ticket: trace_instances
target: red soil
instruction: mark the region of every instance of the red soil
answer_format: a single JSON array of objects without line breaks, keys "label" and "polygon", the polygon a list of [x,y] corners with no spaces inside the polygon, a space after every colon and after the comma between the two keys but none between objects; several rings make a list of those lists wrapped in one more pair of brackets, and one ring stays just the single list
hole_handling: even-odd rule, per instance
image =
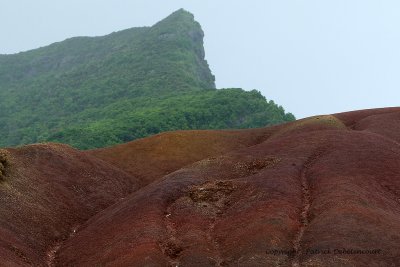
[{"label": "red soil", "polygon": [[220,155],[236,149],[248,147],[261,142],[269,137],[275,130],[283,126],[274,126],[276,127],[248,130],[224,131],[213,131],[209,130],[199,131],[185,131],[167,132],[159,134],[146,138],[108,148],[93,150],[87,152],[116,166],[137,177],[142,185],[146,185],[163,176],[181,168],[184,166],[208,157]]},{"label": "red soil", "polygon": [[[81,152],[62,145],[37,145],[16,149],[8,149],[0,156],[2,179],[0,193],[3,204],[0,208],[0,257],[4,266],[185,266],[400,266],[400,108],[345,112],[331,116],[319,116],[271,128],[237,131],[183,131],[166,133],[110,148]],[[359,254],[368,251],[376,254]]]},{"label": "red soil", "polygon": [[46,266],[52,255],[52,250],[68,237],[71,231],[89,218],[138,188],[133,177],[105,162],[64,145],[49,144],[25,146],[21,148],[1,150],[0,155],[5,171],[0,184],[0,198],[3,202],[0,206],[0,262],[2,266]]}]

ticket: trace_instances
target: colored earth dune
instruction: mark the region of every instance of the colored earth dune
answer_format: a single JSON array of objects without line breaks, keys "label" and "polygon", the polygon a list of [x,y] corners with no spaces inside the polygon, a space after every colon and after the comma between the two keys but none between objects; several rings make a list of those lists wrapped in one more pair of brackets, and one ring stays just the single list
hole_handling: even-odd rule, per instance
[{"label": "colored earth dune", "polygon": [[80,151],[65,145],[48,143],[0,150],[0,266],[336,266],[400,266],[400,107],[350,112],[309,118],[266,128],[222,131],[185,131],[167,132],[113,147],[94,150]]}]

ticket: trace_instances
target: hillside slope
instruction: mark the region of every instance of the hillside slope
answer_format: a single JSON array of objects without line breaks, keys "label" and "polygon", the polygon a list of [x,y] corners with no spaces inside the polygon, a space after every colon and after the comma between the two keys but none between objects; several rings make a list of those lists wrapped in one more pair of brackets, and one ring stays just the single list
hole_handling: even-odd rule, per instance
[{"label": "hillside slope", "polygon": [[134,28],[99,37],[76,37],[38,49],[13,55],[0,55],[0,130],[2,134],[0,138],[0,147],[47,141],[63,142],[82,149],[101,147],[129,141],[164,131],[182,129],[209,129],[258,127],[293,120],[293,115],[285,113],[284,109],[265,99],[258,91],[246,92],[240,89],[216,90],[213,76],[205,59],[205,52],[203,46],[203,32],[200,25],[188,11],[179,10],[151,27]]},{"label": "hillside slope", "polygon": [[54,258],[54,251],[64,239],[68,238],[76,227],[98,212],[139,188],[136,178],[96,158],[82,153],[65,145],[45,144],[27,146],[15,149],[0,149],[0,198],[2,202],[0,206],[0,266],[47,266],[47,262]]},{"label": "hillside slope", "polygon": [[[251,146],[238,146],[237,150],[204,159],[167,175],[133,193],[129,197],[99,213],[82,226],[76,235],[65,242],[59,251],[56,261],[59,266],[168,266],[388,266],[398,266],[400,262],[400,172],[398,167],[400,163],[400,108],[392,108],[312,117],[265,131],[253,132],[248,137],[257,137]],[[138,143],[125,144],[125,151],[120,147],[103,150],[90,152],[112,162],[119,157],[120,162],[131,161],[118,166],[134,172],[134,163],[141,164],[140,160],[129,155],[142,151]],[[163,146],[174,161],[177,150],[188,155],[194,153],[183,146]],[[187,132],[187,136],[193,135],[193,141],[200,139],[214,141],[210,133],[204,133],[201,138],[197,132]],[[150,146],[155,140],[143,139]],[[181,139],[179,131],[176,138]]]},{"label": "hillside slope", "polygon": [[45,144],[0,150],[0,197],[3,201],[0,211],[0,266],[255,266],[398,266],[400,262],[400,123],[400,108],[375,109],[313,117],[267,128],[227,131],[181,131],[164,133],[117,146],[87,151],[79,151],[65,145]]}]

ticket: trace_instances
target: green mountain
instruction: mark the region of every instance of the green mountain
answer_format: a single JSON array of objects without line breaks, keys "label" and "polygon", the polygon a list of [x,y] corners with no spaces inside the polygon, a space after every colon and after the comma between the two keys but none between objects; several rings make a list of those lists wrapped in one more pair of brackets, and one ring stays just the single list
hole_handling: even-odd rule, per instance
[{"label": "green mountain", "polygon": [[11,55],[0,55],[0,146],[10,146],[47,141],[53,141],[67,143],[82,149],[106,146],[128,141],[164,131],[182,129],[212,129],[258,127],[293,120],[294,116],[272,102],[267,100],[257,91],[246,92],[240,89],[215,89],[214,78],[205,59],[203,44],[203,32],[199,23],[195,21],[193,15],[181,9],[151,27],[132,28],[101,37],[76,37],[38,49]]}]

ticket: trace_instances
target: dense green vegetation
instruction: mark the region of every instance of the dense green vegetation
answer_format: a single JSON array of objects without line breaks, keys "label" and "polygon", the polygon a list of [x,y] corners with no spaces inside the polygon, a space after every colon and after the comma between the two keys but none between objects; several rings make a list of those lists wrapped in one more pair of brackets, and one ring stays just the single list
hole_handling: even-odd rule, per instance
[{"label": "dense green vegetation", "polygon": [[258,127],[293,120],[293,115],[285,113],[283,108],[266,99],[257,91],[246,92],[240,89],[216,90],[213,76],[204,58],[203,31],[191,14],[183,10],[179,10],[160,22],[151,27],[135,28],[118,32],[102,37],[77,37],[42,48],[13,55],[0,55],[0,146],[9,146],[46,141],[64,142],[83,149],[98,147],[124,142],[168,130],[185,129],[212,129]]}]

